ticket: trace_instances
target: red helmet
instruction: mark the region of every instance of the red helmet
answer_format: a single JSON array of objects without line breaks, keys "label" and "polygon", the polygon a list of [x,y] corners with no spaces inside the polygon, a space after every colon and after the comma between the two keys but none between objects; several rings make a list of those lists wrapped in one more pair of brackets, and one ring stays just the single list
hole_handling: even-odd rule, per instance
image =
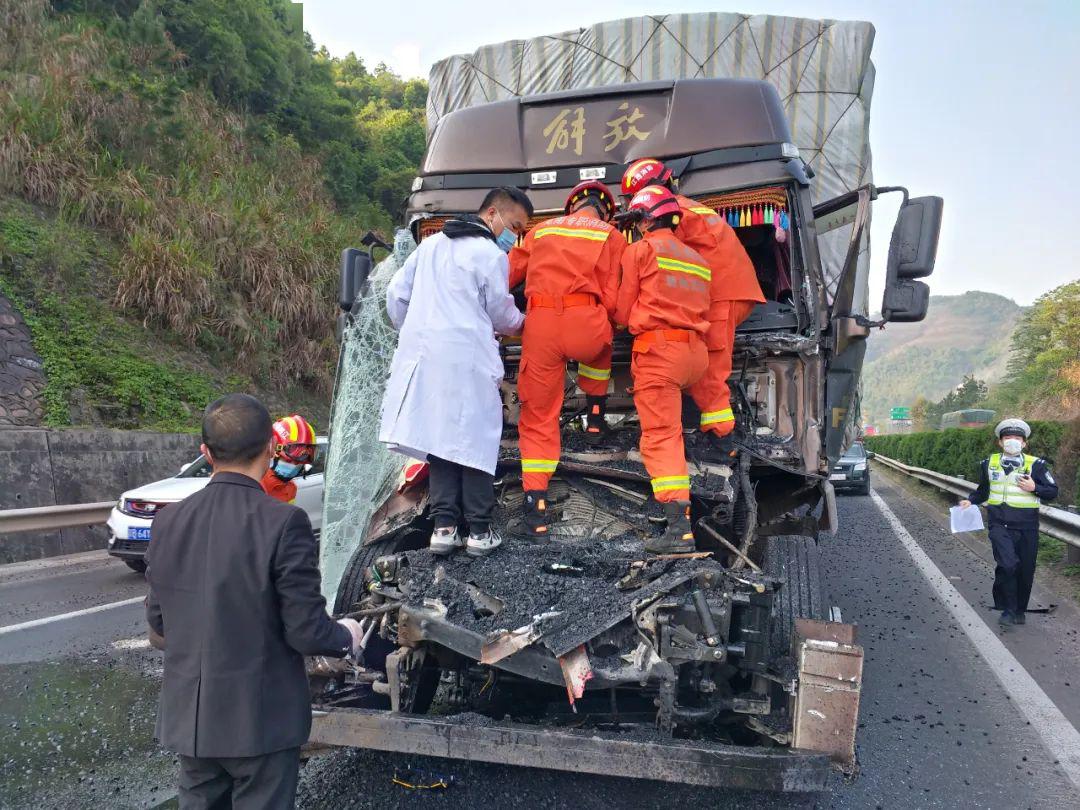
[{"label": "red helmet", "polygon": [[671,214],[677,215],[682,212],[675,194],[663,186],[653,185],[646,187],[635,194],[628,206],[628,211],[640,213],[649,219],[654,219]]},{"label": "red helmet", "polygon": [[649,186],[665,184],[672,178],[672,172],[659,159],[647,158],[636,161],[629,166],[623,176],[621,184],[622,194],[626,196],[635,195]]},{"label": "red helmet", "polygon": [[584,198],[593,197],[605,207],[604,218],[608,219],[615,211],[617,206],[614,196],[605,184],[597,180],[588,180],[580,183],[573,188],[567,198],[563,211],[568,214],[573,206]]},{"label": "red helmet", "polygon": [[305,464],[313,461],[316,442],[315,432],[311,425],[301,416],[295,414],[281,419],[272,424],[275,444],[275,456],[297,464]]}]

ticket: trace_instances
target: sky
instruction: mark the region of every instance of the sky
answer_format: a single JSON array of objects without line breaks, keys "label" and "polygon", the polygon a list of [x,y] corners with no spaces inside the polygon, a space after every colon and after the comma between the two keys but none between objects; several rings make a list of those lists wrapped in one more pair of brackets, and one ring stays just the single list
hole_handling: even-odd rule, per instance
[{"label": "sky", "polygon": [[[647,14],[717,11],[871,21],[877,30],[872,56],[877,72],[870,117],[874,180],[878,185],[905,185],[914,196],[933,194],[945,198],[945,214],[935,273],[928,281],[934,294],[958,294],[975,289],[998,293],[1026,306],[1045,291],[1080,277],[1075,221],[1080,213],[1080,113],[1080,1],[907,0],[899,3],[874,0],[741,0],[737,3],[654,0],[547,0],[530,3],[416,0],[408,5],[336,0],[305,0],[305,26],[316,42],[340,57],[352,50],[372,66],[382,61],[404,77],[425,77],[433,61],[487,44],[574,29],[597,22]],[[872,237],[871,308],[880,303],[886,248],[900,198],[890,194],[875,204]]]}]

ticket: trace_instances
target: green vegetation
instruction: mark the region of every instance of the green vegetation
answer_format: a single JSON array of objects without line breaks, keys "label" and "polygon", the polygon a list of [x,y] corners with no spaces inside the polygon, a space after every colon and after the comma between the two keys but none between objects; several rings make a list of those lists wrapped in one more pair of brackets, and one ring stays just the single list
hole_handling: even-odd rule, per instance
[{"label": "green vegetation", "polygon": [[[992,426],[984,429],[953,429],[938,431],[865,437],[865,443],[868,449],[907,464],[975,481],[979,463],[997,448]],[[1080,432],[1080,419],[1069,423],[1042,421],[1030,421],[1033,433],[1029,447],[1030,452],[1050,460],[1054,465],[1054,473],[1060,488],[1059,503],[1080,502],[1077,455],[1069,449],[1077,446]]]},{"label": "green vegetation", "polygon": [[[424,81],[402,81],[382,65],[371,71],[354,55],[339,60],[315,49],[286,0],[0,0],[0,201],[22,198],[38,208],[21,210],[6,202],[0,233],[4,264],[0,281],[28,320],[49,375],[48,410],[50,424],[79,423],[87,417],[74,397],[87,396],[99,421],[112,425],[167,428],[193,424],[202,402],[224,386],[254,379],[272,391],[305,391],[326,398],[332,383],[337,255],[369,228],[388,233],[424,148]],[[39,268],[64,265],[63,287]],[[93,255],[57,241],[64,232]]]},{"label": "green vegetation", "polygon": [[865,421],[883,428],[892,406],[914,406],[920,397],[928,403],[937,402],[954,390],[966,375],[994,384],[1005,375],[1012,331],[1024,311],[1011,300],[995,294],[973,291],[957,296],[932,296],[926,321],[909,324],[889,324],[884,331],[874,333],[868,341],[862,381],[862,414]]}]

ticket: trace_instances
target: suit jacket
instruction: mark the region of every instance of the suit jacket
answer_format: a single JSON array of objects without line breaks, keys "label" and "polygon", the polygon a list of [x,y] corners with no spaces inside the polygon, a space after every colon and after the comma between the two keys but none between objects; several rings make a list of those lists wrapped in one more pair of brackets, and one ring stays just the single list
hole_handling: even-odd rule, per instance
[{"label": "suit jacket", "polygon": [[351,648],[351,634],[327,615],[317,566],[316,543],[305,511],[266,496],[258,482],[240,474],[218,472],[203,490],[163,510],[154,520],[148,554],[147,616],[151,629],[165,637],[165,662],[156,733],[164,748],[183,755],[205,757],[248,757],[299,746],[307,740],[312,718],[304,655],[346,656]]}]

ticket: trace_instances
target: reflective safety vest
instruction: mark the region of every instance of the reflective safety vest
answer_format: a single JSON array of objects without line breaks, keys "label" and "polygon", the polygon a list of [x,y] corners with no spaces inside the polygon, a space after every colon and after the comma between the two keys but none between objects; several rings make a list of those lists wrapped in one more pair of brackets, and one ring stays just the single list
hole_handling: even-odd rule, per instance
[{"label": "reflective safety vest", "polygon": [[1002,454],[996,453],[988,458],[989,495],[986,505],[990,506],[1005,505],[1016,508],[1030,508],[1037,509],[1041,502],[1034,492],[1026,492],[1019,487],[1017,481],[1022,474],[1030,475],[1034,464],[1039,459],[1033,456],[1021,455],[1021,465],[1006,474],[1001,462]]}]

